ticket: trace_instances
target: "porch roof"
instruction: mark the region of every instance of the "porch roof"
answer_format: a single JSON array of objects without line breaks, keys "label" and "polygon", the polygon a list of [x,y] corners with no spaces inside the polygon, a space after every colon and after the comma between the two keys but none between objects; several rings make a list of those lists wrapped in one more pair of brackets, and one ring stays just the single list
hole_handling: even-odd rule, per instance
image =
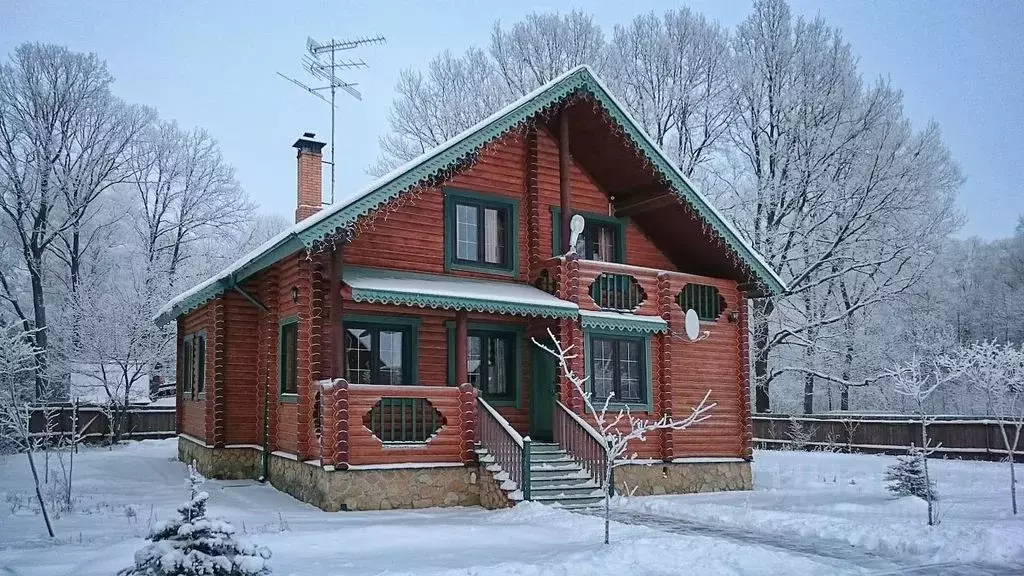
[{"label": "porch roof", "polygon": [[346,267],[343,272],[343,282],[350,288],[352,299],[357,302],[362,302],[417,306],[425,308],[475,311],[514,315],[559,318],[565,317],[574,318],[580,313],[576,304],[558,298],[530,285],[499,281],[469,279],[450,276],[423,274],[368,268]]},{"label": "porch roof", "polygon": [[645,334],[668,332],[668,323],[659,316],[640,315],[607,311],[580,310],[581,324],[584,329],[596,329],[620,331],[630,331]]}]

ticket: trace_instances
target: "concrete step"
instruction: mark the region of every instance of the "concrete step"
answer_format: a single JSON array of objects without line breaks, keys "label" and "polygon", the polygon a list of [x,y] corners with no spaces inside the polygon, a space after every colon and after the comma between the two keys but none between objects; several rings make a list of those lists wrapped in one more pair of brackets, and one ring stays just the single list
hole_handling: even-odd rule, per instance
[{"label": "concrete step", "polygon": [[563,451],[542,452],[540,453],[531,452],[530,458],[531,462],[540,462],[563,461],[574,461],[568,454]]},{"label": "concrete step", "polygon": [[535,485],[531,485],[531,497],[534,499],[539,499],[543,497],[555,497],[557,498],[569,496],[596,496],[600,495],[601,491],[600,487],[594,482],[589,482],[582,485],[570,487],[560,486],[553,486],[539,487]]},{"label": "concrete step", "polygon": [[531,467],[531,479],[535,481],[539,480],[560,479],[590,479],[590,475],[584,470],[578,467],[570,466],[557,467],[553,466],[543,468],[537,467]]},{"label": "concrete step", "polygon": [[531,485],[532,489],[547,489],[553,487],[564,487],[571,488],[592,486],[597,487],[597,485],[590,476],[580,475],[570,476],[569,474],[551,478],[531,478]]},{"label": "concrete step", "polygon": [[552,505],[575,509],[593,507],[603,504],[604,496],[596,494],[592,496],[577,495],[575,496],[562,495],[564,496],[531,496],[532,500],[548,505]]},{"label": "concrete step", "polygon": [[558,444],[552,443],[532,443],[531,448],[531,454],[541,453],[560,452],[565,453]]}]

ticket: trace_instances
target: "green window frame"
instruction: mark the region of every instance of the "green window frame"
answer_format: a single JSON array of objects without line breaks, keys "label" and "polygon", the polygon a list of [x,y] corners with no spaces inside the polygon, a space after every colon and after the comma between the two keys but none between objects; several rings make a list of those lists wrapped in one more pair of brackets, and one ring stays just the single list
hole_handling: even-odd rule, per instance
[{"label": "green window frame", "polygon": [[206,348],[207,334],[204,329],[194,333],[187,334],[183,337],[181,358],[182,390],[183,397],[187,397],[192,399],[205,397]]},{"label": "green window frame", "polygon": [[[653,386],[653,376],[651,364],[651,335],[638,335],[616,330],[608,330],[590,329],[585,331],[585,368],[587,376],[586,387],[595,405],[603,405],[606,395],[597,393],[595,384],[599,376],[596,372],[595,363],[602,347],[608,353],[608,344],[611,344],[611,359],[616,365],[612,370],[612,389],[618,388],[616,396],[609,402],[609,406],[617,409],[627,407],[631,410],[649,412],[652,406]],[[621,390],[624,375],[621,370],[627,361],[634,362],[639,380],[637,389],[639,393],[639,398],[620,398],[618,394]],[[627,357],[627,352],[631,347],[636,353],[635,358]]]},{"label": "green window frame", "polygon": [[[345,355],[345,379],[354,384],[401,385],[418,385],[418,331],[420,324],[420,318],[391,317],[368,315],[345,315],[343,320]],[[399,360],[401,364],[398,382],[394,378],[394,374],[388,371],[380,357],[382,336],[388,348],[393,349],[395,342],[401,342]],[[363,362],[362,354],[358,349],[351,347],[353,343],[366,345],[365,368],[356,366]],[[365,332],[365,337],[358,337],[353,331]]]},{"label": "green window frame", "polygon": [[[495,406],[520,408],[520,396],[523,338],[522,326],[480,323],[469,323],[467,333],[471,341],[467,344],[470,378],[471,382],[480,392],[481,397]],[[496,359],[499,349],[496,344],[500,342],[506,344],[505,357],[502,362],[506,380],[505,392],[498,394],[490,392],[486,388],[481,388],[481,384],[487,384],[493,372],[497,367],[493,361],[479,362],[477,370],[472,369],[473,358],[472,341],[475,337],[479,342],[478,349],[480,358]],[[449,385],[454,386],[459,384],[455,380],[455,322],[447,322],[448,373]],[[478,373],[475,380],[472,372]]]},{"label": "green window frame", "polygon": [[[626,249],[626,219],[593,213],[574,211],[573,214],[583,216],[585,220],[584,231],[577,243],[577,252],[582,259],[596,260],[597,245],[595,231],[602,229],[610,231],[614,239],[613,252],[611,259],[602,260],[617,263],[625,263]],[[552,206],[552,256],[561,256],[560,242],[561,232],[561,208]]]},{"label": "green window frame", "polygon": [[[518,201],[508,197],[484,194],[460,189],[446,188],[444,192],[445,236],[445,270],[467,270],[515,277],[518,273]],[[473,244],[463,244],[463,250],[477,251],[472,257],[460,256],[459,233],[461,229],[459,215],[474,213],[475,222]],[[492,262],[488,262],[487,247],[489,225],[499,221],[504,214],[504,229],[494,234],[495,240],[501,243],[501,255]],[[489,220],[488,214],[495,214],[493,222]]]},{"label": "green window frame", "polygon": [[281,320],[279,326],[278,353],[279,375],[279,395],[282,399],[294,401],[298,392],[297,387],[298,383],[297,372],[298,365],[297,361],[298,343],[298,320],[294,316]]}]

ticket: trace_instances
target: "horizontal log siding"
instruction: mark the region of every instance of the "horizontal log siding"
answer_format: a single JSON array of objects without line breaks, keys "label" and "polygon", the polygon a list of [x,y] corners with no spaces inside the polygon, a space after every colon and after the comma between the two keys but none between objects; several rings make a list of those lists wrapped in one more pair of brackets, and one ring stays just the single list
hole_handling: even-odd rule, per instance
[{"label": "horizontal log siding", "polygon": [[[405,200],[398,210],[386,211],[363,220],[359,233],[344,251],[344,264],[348,266],[369,266],[436,274],[444,274],[444,204],[443,187],[425,189],[413,199]],[[475,166],[449,180],[447,186],[516,199],[519,203],[518,233],[519,259],[519,280],[526,281],[529,260],[527,253],[527,223],[525,215],[525,183],[524,176],[525,158],[524,137],[515,133],[483,149]],[[494,279],[495,275],[466,271],[455,271],[456,276]]]},{"label": "horizontal log siding", "polygon": [[[362,386],[349,384],[349,463],[353,465],[378,464],[449,462],[460,462],[462,458],[460,401],[458,387],[429,387]],[[389,446],[382,444],[364,424],[364,417],[381,398],[385,397],[424,398],[444,417],[446,423],[427,443]]]},{"label": "horizontal log siding", "polygon": [[[212,389],[214,374],[213,351],[213,331],[212,301],[179,319],[180,336],[206,330],[207,335],[205,373],[206,394],[202,396],[192,394],[187,397],[183,397],[182,384],[184,380],[181,374],[177,374],[177,405],[180,411],[180,432],[187,434],[205,441],[212,438],[212,399],[208,402]],[[183,348],[179,345],[177,367],[181,369]]]},{"label": "horizontal log siding", "polygon": [[257,400],[258,394],[257,385],[258,341],[256,337],[260,312],[258,308],[236,292],[226,293],[226,315],[228,319],[226,333],[227,344],[225,386],[225,443],[230,444],[257,444],[259,440],[258,431],[261,423]]},{"label": "horizontal log siding", "polygon": [[[290,317],[298,317],[304,292],[308,296],[310,286],[300,278],[299,264],[301,259],[308,257],[303,250],[275,265],[278,276],[278,317],[269,325],[275,356],[274,362],[269,366],[271,379],[271,398],[278,401],[272,426],[274,430],[274,447],[278,450],[294,454],[298,453],[298,434],[297,403],[280,401],[280,385],[278,356],[279,338],[278,326],[281,320]],[[300,290],[300,301],[297,303],[293,301],[291,290],[294,285]],[[299,326],[299,335],[303,334],[302,326]]]}]

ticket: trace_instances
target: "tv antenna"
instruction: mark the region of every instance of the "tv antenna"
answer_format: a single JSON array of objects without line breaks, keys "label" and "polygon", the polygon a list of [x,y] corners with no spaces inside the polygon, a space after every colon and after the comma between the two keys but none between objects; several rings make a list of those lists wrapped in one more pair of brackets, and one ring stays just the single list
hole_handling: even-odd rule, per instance
[{"label": "tv antenna", "polygon": [[[326,85],[314,87],[279,72],[277,74],[330,105],[331,111],[331,135],[330,162],[324,162],[331,166],[330,195],[330,204],[335,203],[335,165],[336,92],[339,88],[360,101],[361,93],[355,88],[357,84],[340,79],[337,75],[338,70],[346,70],[366,68],[369,66],[362,60],[338,59],[338,53],[355,49],[361,46],[373,44],[382,44],[387,41],[382,35],[371,37],[364,37],[342,40],[331,40],[323,44],[310,37],[307,38],[306,51],[302,59],[303,69],[315,79]],[[326,97],[320,92],[330,90],[330,99]]]}]

